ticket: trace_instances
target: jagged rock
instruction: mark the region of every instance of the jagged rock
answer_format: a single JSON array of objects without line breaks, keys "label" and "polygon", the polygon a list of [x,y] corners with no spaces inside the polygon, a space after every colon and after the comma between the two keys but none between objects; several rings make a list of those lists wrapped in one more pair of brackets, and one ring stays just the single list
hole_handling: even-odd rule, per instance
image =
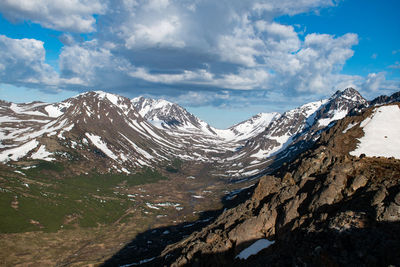
[{"label": "jagged rock", "polygon": [[283,208],[281,221],[276,224],[278,228],[283,226],[287,224],[299,216],[298,209],[301,203],[306,199],[307,195],[307,194],[304,193],[300,195],[297,195],[284,204]]},{"label": "jagged rock", "polygon": [[385,210],[382,216],[382,220],[384,221],[395,222],[400,220],[400,206],[393,202],[385,209]]},{"label": "jagged rock", "polygon": [[[350,139],[359,138],[361,133],[356,129],[351,133],[343,134],[349,123],[353,124],[364,119],[365,114],[359,117],[343,119],[346,123],[340,122],[322,135],[321,139],[313,149],[306,152],[290,164],[284,165],[272,175],[262,177],[249,200],[231,210],[226,211],[212,224],[203,229],[203,241],[190,248],[190,254],[186,249],[181,250],[187,261],[182,260],[182,255],[178,254],[167,260],[162,256],[199,239],[199,234],[189,236],[183,244],[166,249],[159,259],[166,263],[203,266],[377,266],[400,265],[400,240],[400,160],[393,159],[362,157],[357,158],[349,156],[349,144],[355,144]],[[245,260],[235,258],[238,253],[259,238],[267,238],[275,241],[274,244]],[[226,241],[233,246],[226,246]]]},{"label": "jagged rock", "polygon": [[328,174],[327,179],[323,185],[322,189],[316,193],[311,203],[310,208],[311,211],[314,211],[324,205],[328,205],[332,204],[336,201],[338,201],[342,198],[341,193],[345,186],[347,181],[347,177],[345,174],[338,172],[338,173],[335,172]]},{"label": "jagged rock", "polygon": [[361,176],[358,176],[354,179],[352,183],[351,188],[352,191],[356,191],[360,188],[365,186],[367,184],[368,180],[364,175],[359,175]]},{"label": "jagged rock", "polygon": [[394,200],[394,202],[398,205],[400,205],[400,192],[398,192],[395,197]]},{"label": "jagged rock", "polygon": [[252,198],[256,201],[258,202],[265,198],[267,196],[273,193],[275,193],[279,190],[280,180],[273,176],[265,176],[260,179],[260,180],[257,187],[256,188]]},{"label": "jagged rock", "polygon": [[371,206],[372,205],[374,206],[380,204],[384,200],[388,193],[385,187],[382,186],[375,194],[372,200]]}]

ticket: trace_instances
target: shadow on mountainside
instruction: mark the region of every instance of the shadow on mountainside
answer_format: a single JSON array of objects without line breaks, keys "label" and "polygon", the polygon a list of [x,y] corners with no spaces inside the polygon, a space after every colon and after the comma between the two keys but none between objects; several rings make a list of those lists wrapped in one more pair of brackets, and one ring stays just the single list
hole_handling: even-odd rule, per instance
[{"label": "shadow on mountainside", "polygon": [[193,222],[186,222],[179,224],[151,229],[139,234],[130,242],[114,255],[103,263],[101,266],[107,267],[110,266],[121,266],[125,265],[129,266],[140,265],[159,266],[164,264],[158,260],[153,258],[159,256],[164,249],[169,245],[178,242],[196,231],[200,231],[205,226],[213,222],[224,210],[237,206],[247,200],[249,195],[251,195],[254,189],[254,186],[239,191],[234,198],[230,199],[225,196],[220,200],[223,205],[222,209],[205,211],[200,214],[198,220]]},{"label": "shadow on mountainside", "polygon": [[[198,253],[187,262],[184,266],[250,266],[254,267],[259,266],[349,266],[400,266],[400,222],[380,222],[364,228],[351,228],[344,230],[328,229],[321,231],[310,231],[303,229],[298,229],[288,232],[276,239],[274,244],[247,258],[246,260],[237,258],[237,256],[243,249],[236,251],[237,247],[247,247],[254,243],[256,240],[249,241],[244,244],[240,244],[231,248],[230,250],[218,253],[208,254]],[[168,266],[172,263],[158,261],[146,266]]]}]

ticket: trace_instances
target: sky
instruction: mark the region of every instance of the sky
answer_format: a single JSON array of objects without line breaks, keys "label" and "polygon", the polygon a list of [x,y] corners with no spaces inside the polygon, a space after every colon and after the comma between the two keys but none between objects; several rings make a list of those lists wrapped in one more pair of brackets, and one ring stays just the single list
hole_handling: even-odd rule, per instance
[{"label": "sky", "polygon": [[261,112],[282,112],[309,102],[327,98],[335,92],[352,86],[368,99],[384,94],[389,95],[400,90],[400,1],[394,0],[147,0],[1,0],[0,5],[0,99],[15,102],[27,102],[34,101],[57,102],[85,91],[100,90],[132,98],[141,95],[154,98],[163,98],[179,104],[213,126],[224,129]]}]

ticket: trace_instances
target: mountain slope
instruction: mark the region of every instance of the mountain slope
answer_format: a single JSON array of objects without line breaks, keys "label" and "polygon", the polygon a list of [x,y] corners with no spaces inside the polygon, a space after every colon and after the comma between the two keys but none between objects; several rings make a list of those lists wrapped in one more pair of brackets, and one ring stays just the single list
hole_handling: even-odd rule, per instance
[{"label": "mountain slope", "polygon": [[[3,139],[7,144],[2,143],[4,148],[0,153],[0,161],[27,159],[34,159],[68,161],[72,158],[76,157],[82,160],[73,163],[79,165],[80,171],[87,171],[87,166],[96,166],[100,172],[116,171],[129,173],[128,169],[134,169],[138,167],[149,166],[154,162],[158,162],[169,159],[181,149],[182,145],[175,142],[170,137],[153,126],[143,119],[132,105],[129,99],[104,92],[88,92],[54,105],[36,104],[32,109],[32,105],[18,105],[19,114],[15,112],[15,104],[4,104],[2,110]],[[19,130],[11,131],[12,126]],[[14,117],[6,116],[12,113]],[[47,114],[40,113],[48,110]],[[21,123],[25,124],[21,130]],[[6,122],[4,118],[10,118]],[[32,128],[31,122],[35,122]]]},{"label": "mountain slope", "polygon": [[233,169],[232,172],[252,173],[252,169],[260,172],[272,163],[278,161],[275,165],[278,166],[283,161],[289,160],[311,146],[320,136],[322,130],[330,127],[338,120],[346,116],[352,110],[357,107],[366,107],[368,103],[357,91],[352,88],[348,88],[343,91],[339,91],[334,94],[328,99],[310,103],[284,113],[279,117],[271,122],[267,128],[262,132],[248,140],[242,149],[238,151],[238,156],[234,159],[239,165],[240,161],[247,168],[243,169]]},{"label": "mountain slope", "polygon": [[280,117],[280,114],[276,112],[270,113],[260,113],[248,119],[228,128],[229,129],[223,130],[215,129],[214,131],[220,136],[226,140],[233,142],[242,142],[247,140],[259,134],[265,130],[272,122]]},{"label": "mountain slope", "polygon": [[156,126],[174,136],[178,136],[187,142],[200,141],[196,146],[203,147],[218,147],[219,155],[214,157],[222,167],[219,169],[224,169],[228,166],[234,166],[228,172],[224,173],[219,172],[214,175],[233,177],[243,177],[255,175],[261,172],[272,163],[271,157],[284,157],[293,156],[305,149],[318,139],[321,130],[347,115],[349,111],[358,106],[365,106],[369,104],[354,88],[347,88],[346,90],[337,92],[328,99],[310,103],[284,113],[262,113],[229,128],[224,130],[216,129],[208,125],[178,105],[164,100],[156,100],[140,97],[132,100],[139,112]]},{"label": "mountain slope", "polygon": [[[290,266],[294,264],[312,266],[387,266],[400,264],[400,258],[398,252],[400,248],[400,179],[400,160],[392,158],[356,157],[349,155],[357,146],[357,139],[362,139],[365,129],[365,121],[374,120],[377,114],[387,110],[370,108],[359,115],[345,118],[322,134],[321,138],[312,149],[302,154],[299,158],[277,170],[272,176],[265,176],[259,181],[250,199],[235,208],[226,211],[213,223],[183,240],[166,248],[161,255],[147,263],[151,266],[156,266],[162,262],[170,266],[194,265],[203,266]],[[400,110],[399,104],[387,109]],[[373,137],[377,139],[383,138],[379,134]]]},{"label": "mountain slope", "polygon": [[266,127],[274,120],[279,117],[279,113],[261,113],[254,116],[227,129],[222,130],[212,127],[177,104],[161,99],[155,99],[140,97],[132,99],[132,103],[141,115],[144,118],[158,128],[165,130],[171,134],[180,135],[187,133],[195,135],[202,135],[209,138],[211,142],[217,142],[225,146],[227,142],[232,143],[236,146],[240,146],[248,139],[265,130]]},{"label": "mountain slope", "polygon": [[190,132],[200,132],[209,135],[216,135],[213,129],[209,125],[192,114],[182,107],[174,103],[161,99],[157,100],[148,98],[138,97],[131,100],[133,105],[141,115],[141,116],[150,122],[155,126],[161,129],[172,129]]}]

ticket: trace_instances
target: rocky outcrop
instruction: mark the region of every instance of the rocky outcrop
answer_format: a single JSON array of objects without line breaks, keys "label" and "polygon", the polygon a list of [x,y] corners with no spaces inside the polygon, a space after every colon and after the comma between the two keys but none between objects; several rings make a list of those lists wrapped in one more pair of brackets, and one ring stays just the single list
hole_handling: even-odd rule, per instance
[{"label": "rocky outcrop", "polygon": [[[345,118],[325,133],[312,149],[304,153],[290,164],[286,164],[272,175],[262,177],[251,198],[242,204],[225,212],[209,226],[181,241],[166,248],[160,257],[151,262],[151,265],[184,266],[347,266],[400,266],[400,160],[384,158],[353,157],[347,153],[356,147],[356,139],[362,135],[362,129],[355,127],[346,131],[349,124],[361,121],[372,112],[368,110],[362,115]],[[239,253],[261,238],[273,240],[274,244],[245,259],[237,258]]]}]

